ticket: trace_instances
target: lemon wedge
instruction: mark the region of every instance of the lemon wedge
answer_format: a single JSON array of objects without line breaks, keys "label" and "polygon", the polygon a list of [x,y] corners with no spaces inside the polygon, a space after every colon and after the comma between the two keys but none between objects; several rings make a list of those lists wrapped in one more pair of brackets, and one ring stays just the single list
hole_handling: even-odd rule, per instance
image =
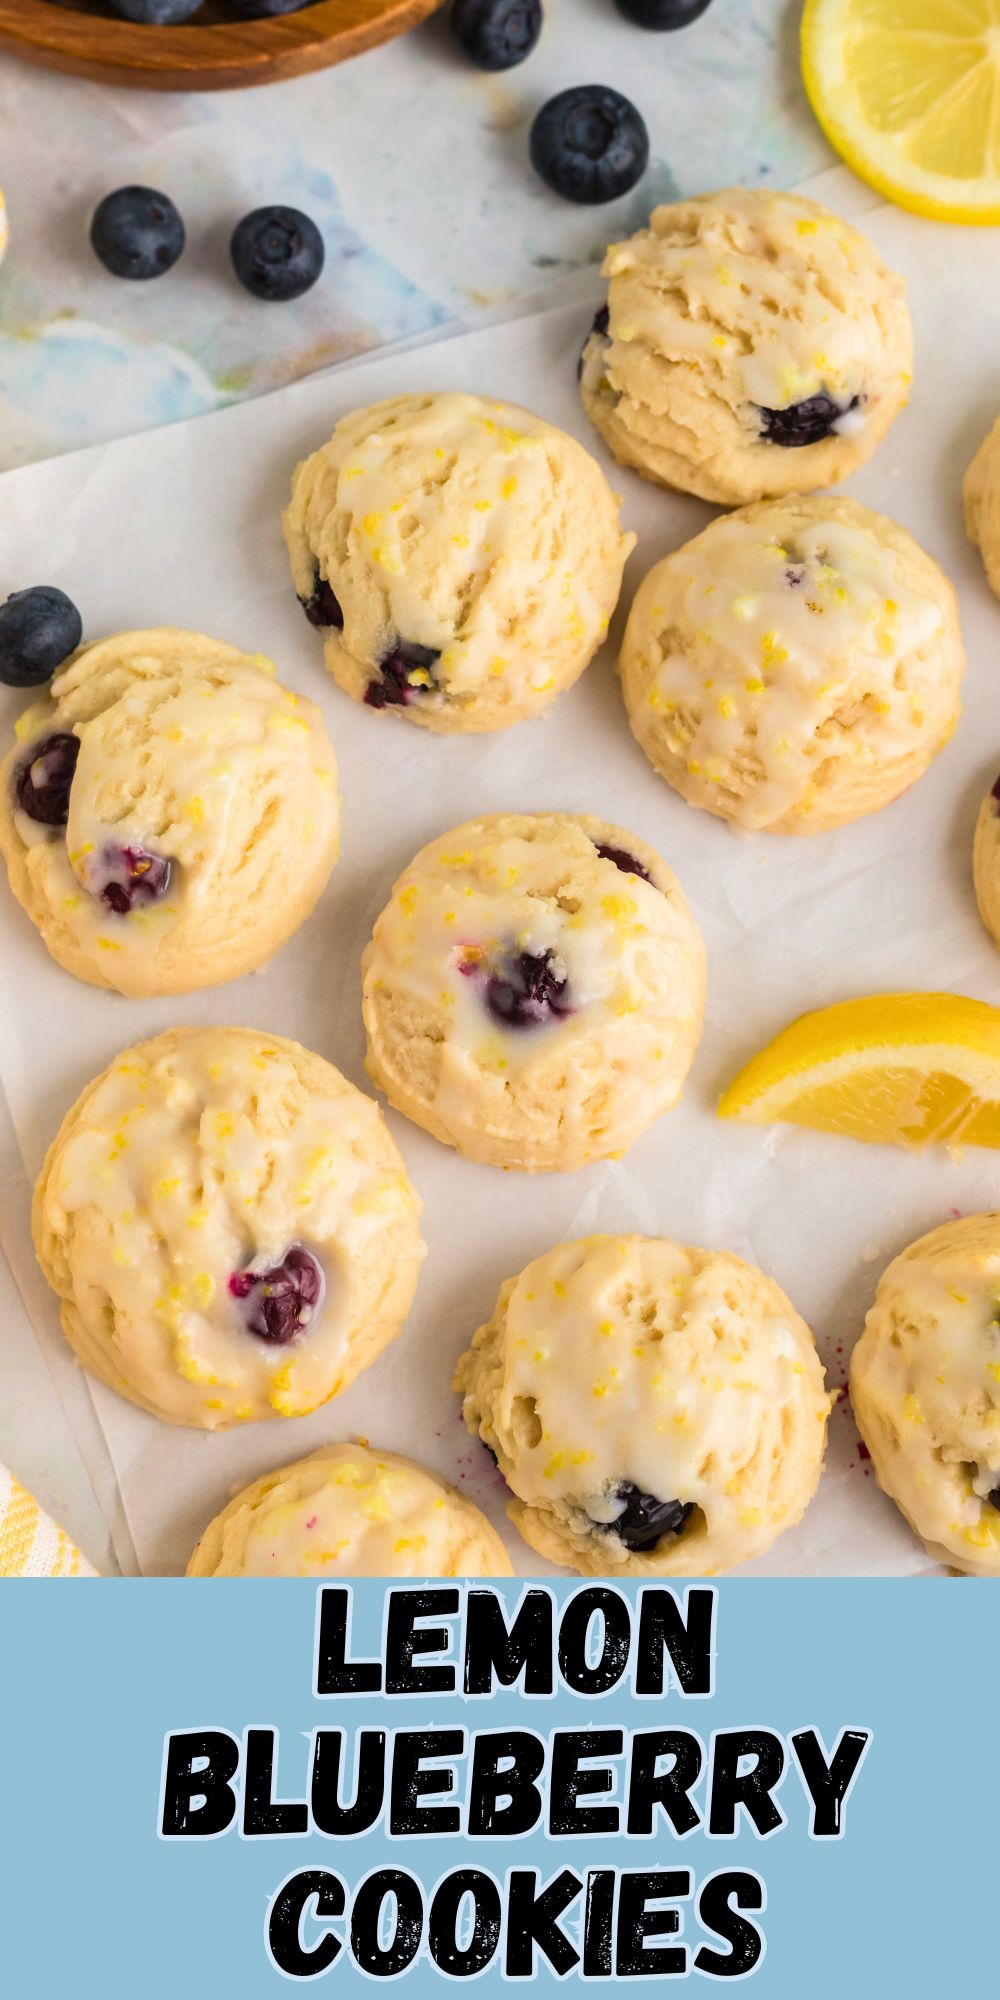
[{"label": "lemon wedge", "polygon": [[875,1143],[890,1143],[916,1150],[935,1143],[1000,1148],[1000,1008],[952,994],[905,993],[879,995],[840,1003],[800,1017],[750,1061],[725,1092],[718,1107],[720,1116],[757,1124],[789,1121]]},{"label": "lemon wedge", "polygon": [[833,146],[859,176],[900,206],[939,219],[972,224],[1000,223],[1000,0],[807,0],[802,23],[802,60],[805,85],[813,110]]}]

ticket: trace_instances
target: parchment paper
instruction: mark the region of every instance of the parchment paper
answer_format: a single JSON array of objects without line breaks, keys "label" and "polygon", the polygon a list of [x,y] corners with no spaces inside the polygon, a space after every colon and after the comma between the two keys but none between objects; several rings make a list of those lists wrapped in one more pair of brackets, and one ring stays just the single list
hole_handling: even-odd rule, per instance
[{"label": "parchment paper", "polygon": [[[86,988],[55,967],[4,886],[0,911],[0,1078],[16,1140],[6,1143],[0,1230],[28,1320],[0,1327],[4,1379],[21,1379],[6,1353],[33,1326],[126,1571],[178,1572],[209,1516],[246,1480],[331,1438],[358,1433],[429,1463],[468,1489],[503,1530],[519,1573],[546,1569],[506,1526],[502,1486],[485,1453],[468,1441],[450,1385],[453,1361],[490,1308],[500,1282],[558,1239],[593,1230],[635,1230],[730,1248],[772,1272],[813,1325],[833,1385],[839,1386],[881,1268],[908,1240],[954,1213],[1000,1204],[1000,1159],[988,1152],[907,1154],[787,1128],[747,1130],[717,1122],[715,1100],[740,1063],[795,1014],[836,999],[879,989],[946,988],[1000,1002],[1000,962],[977,919],[969,864],[978,801],[1000,766],[1000,614],[962,530],[960,475],[1000,405],[1000,236],[943,228],[879,207],[863,218],[885,257],[909,277],[919,362],[912,405],[850,492],[904,522],[960,586],[969,659],[964,723],[929,775],[893,808],[827,838],[741,838],[681,801],[654,775],[630,735],[612,669],[621,611],[606,652],[544,718],[492,738],[438,738],[351,704],[324,673],[319,642],[295,603],[278,522],[293,466],[350,407],[409,388],[467,387],[523,401],[601,452],[576,400],[575,362],[594,298],[319,377],[250,405],[11,474],[0,481],[0,589],[57,582],[81,604],[87,635],[164,622],[198,628],[274,657],[283,680],[322,703],[337,751],[344,790],[344,853],[315,917],[267,969],[229,986],[171,1001],[130,1002]],[[391,1113],[389,1118],[423,1200],[428,1256],[414,1309],[400,1341],[343,1396],[312,1418],[208,1435],[168,1427],[93,1384],[71,1362],[25,1238],[27,1193],[48,1141],[78,1090],[125,1045],[176,1023],[252,1024],[303,1040],[364,1088],[359,956],[396,873],[425,840],[471,814],[503,808],[593,810],[650,840],[677,871],[706,937],[710,972],[706,1032],[681,1106],[655,1126],[623,1161],[560,1177],[527,1177],[470,1165]],[[767,1574],[918,1574],[929,1566],[895,1509],[879,1494],[843,1396],[833,1413],[827,1471],[809,1513],[755,1568]],[[625,581],[623,610],[648,565],[703,526],[711,510],[609,467],[639,541]],[[4,1449],[30,1457],[63,1414],[33,1387],[14,1410],[1,1390]],[[4,691],[0,714],[4,739],[22,700]]]}]

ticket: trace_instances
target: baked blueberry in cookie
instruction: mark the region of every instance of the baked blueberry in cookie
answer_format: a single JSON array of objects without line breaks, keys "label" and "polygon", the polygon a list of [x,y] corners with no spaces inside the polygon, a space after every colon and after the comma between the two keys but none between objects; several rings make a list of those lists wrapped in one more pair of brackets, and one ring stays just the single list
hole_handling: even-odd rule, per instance
[{"label": "baked blueberry in cookie", "polygon": [[258,1268],[251,1266],[229,1276],[228,1287],[231,1296],[240,1302],[248,1331],[273,1345],[285,1345],[297,1338],[310,1324],[321,1307],[325,1291],[325,1278],[319,1261],[302,1245],[293,1243],[277,1263]]},{"label": "baked blueberry in cookie", "polygon": [[299,599],[307,618],[312,625],[319,629],[334,629],[339,630],[343,628],[343,612],[333,589],[317,567],[314,573],[313,588],[309,595]]},{"label": "baked blueberry in cookie", "polygon": [[632,1482],[622,1481],[613,1488],[613,1498],[622,1507],[610,1524],[610,1531],[633,1553],[642,1553],[654,1548],[666,1536],[680,1534],[694,1511],[693,1504],[674,1500],[664,1502],[649,1494],[641,1492]]},{"label": "baked blueberry in cookie", "polygon": [[441,656],[439,650],[397,638],[379,664],[377,676],[370,680],[363,699],[367,705],[377,709],[389,706],[406,706],[417,696],[435,686],[434,669]]},{"label": "baked blueberry in cookie", "polygon": [[83,1366],[109,1386],[167,1421],[203,1428],[309,1414],[348,1385],[399,1332],[413,1295],[422,1254],[418,1201],[378,1107],[321,1058],[284,1039],[240,1029],[188,1028],[127,1049],[79,1098],[50,1149],[35,1195],[34,1234],[41,1267],[61,1299],[64,1330]]},{"label": "baked blueberry in cookie", "polygon": [[855,396],[847,404],[840,404],[825,393],[820,393],[801,402],[778,409],[760,408],[762,434],[770,442],[786,448],[801,449],[820,442],[832,436],[847,417],[859,409],[863,398]]},{"label": "baked blueberry in cookie", "polygon": [[284,524],[295,588],[312,622],[322,629],[325,663],[350,697],[389,718],[440,732],[493,731],[539,713],[578,677],[605,638],[633,538],[620,530],[619,504],[598,464],[575,440],[523,409],[494,399],[455,392],[405,395],[351,413],[295,472]]},{"label": "baked blueberry in cookie", "polygon": [[68,819],[70,794],[79,754],[80,744],[76,736],[65,732],[57,732],[43,738],[33,746],[29,757],[15,770],[14,791],[17,804],[26,815],[37,823],[55,828],[64,827]]},{"label": "baked blueberry in cookie", "polygon": [[633,836],[590,816],[501,815],[462,825],[429,844],[399,878],[362,962],[368,1070],[399,1110],[471,1159],[529,1171],[571,1169],[622,1151],[679,1097],[701,1030],[705,968],[701,939],[674,877],[659,856]]},{"label": "baked blueberry in cookie", "polygon": [[556,1246],[502,1286],[493,1313],[459,1361],[455,1379],[468,1429],[492,1451],[511,1494],[507,1510],[529,1545],[552,1561],[588,1574],[701,1575],[728,1569],[761,1554],[802,1515],[819,1481],[830,1400],[809,1328],[774,1281],[729,1253],[687,1248],[667,1239],[597,1235]]},{"label": "baked blueberry in cookie", "polygon": [[171,884],[172,866],[170,859],[140,847],[107,845],[102,850],[98,869],[88,869],[88,887],[100,896],[107,907],[118,915],[128,915],[135,906],[156,901],[167,894]]}]

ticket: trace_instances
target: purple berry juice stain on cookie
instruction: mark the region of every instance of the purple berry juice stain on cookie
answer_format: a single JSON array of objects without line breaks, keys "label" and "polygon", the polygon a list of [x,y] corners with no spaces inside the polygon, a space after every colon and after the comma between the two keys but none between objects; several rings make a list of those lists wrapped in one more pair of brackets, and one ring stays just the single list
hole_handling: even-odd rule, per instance
[{"label": "purple berry juice stain on cookie", "polygon": [[647,869],[629,851],[610,844],[595,843],[596,850],[601,858],[611,861],[617,869],[626,874],[635,875],[652,884],[652,878]]},{"label": "purple berry juice stain on cookie", "polygon": [[136,906],[158,900],[166,894],[170,886],[172,869],[170,860],[141,847],[108,845],[102,851],[98,865],[89,876],[88,887],[117,915],[128,915]]},{"label": "purple berry juice stain on cookie", "polygon": [[393,706],[406,706],[413,699],[434,685],[432,670],[440,657],[440,651],[412,642],[398,639],[379,664],[377,677],[369,682],[364,698],[366,704],[377,709]]},{"label": "purple berry juice stain on cookie", "polygon": [[240,1302],[244,1323],[248,1331],[269,1344],[288,1345],[308,1328],[322,1304],[325,1293],[325,1278],[318,1260],[300,1244],[292,1244],[278,1263],[261,1269],[250,1266],[229,1276],[228,1287],[231,1297]]},{"label": "purple berry juice stain on cookie", "polygon": [[633,1554],[648,1551],[667,1535],[680,1535],[693,1511],[693,1504],[675,1500],[664,1502],[637,1488],[631,1481],[621,1481],[615,1489],[616,1497],[624,1503],[621,1513],[607,1526]]},{"label": "purple berry juice stain on cookie", "polygon": [[804,448],[822,441],[833,435],[844,418],[858,410],[862,399],[856,395],[847,405],[840,404],[823,392],[798,403],[779,410],[758,405],[763,437],[766,441],[790,449]]},{"label": "purple berry juice stain on cookie", "polygon": [[343,611],[333,589],[317,568],[314,575],[313,592],[309,598],[298,597],[308,621],[318,629],[343,629],[344,622]]},{"label": "purple berry juice stain on cookie", "polygon": [[504,1027],[524,1029],[567,1017],[575,1012],[569,996],[569,979],[565,963],[553,949],[536,954],[521,952],[505,958],[495,967],[487,970],[483,992],[483,1003],[493,1018]]},{"label": "purple berry juice stain on cookie", "polygon": [[39,742],[15,776],[14,787],[17,804],[34,822],[53,827],[65,827],[68,817],[70,792],[80,749],[79,739],[71,733],[57,733]]}]

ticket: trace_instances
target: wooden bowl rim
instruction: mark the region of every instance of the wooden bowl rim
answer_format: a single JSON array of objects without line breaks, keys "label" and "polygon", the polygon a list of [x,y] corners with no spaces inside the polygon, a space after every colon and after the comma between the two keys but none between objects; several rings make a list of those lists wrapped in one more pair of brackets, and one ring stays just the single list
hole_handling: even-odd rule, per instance
[{"label": "wooden bowl rim", "polygon": [[208,85],[225,82],[227,76],[249,83],[266,81],[271,63],[279,74],[295,75],[372,47],[430,16],[445,0],[317,0],[293,13],[261,19],[235,17],[228,21],[155,27],[114,16],[56,6],[49,0],[0,0],[0,44],[34,59],[112,81],[150,83],[177,75],[179,88],[197,86],[203,65],[209,70]]}]

